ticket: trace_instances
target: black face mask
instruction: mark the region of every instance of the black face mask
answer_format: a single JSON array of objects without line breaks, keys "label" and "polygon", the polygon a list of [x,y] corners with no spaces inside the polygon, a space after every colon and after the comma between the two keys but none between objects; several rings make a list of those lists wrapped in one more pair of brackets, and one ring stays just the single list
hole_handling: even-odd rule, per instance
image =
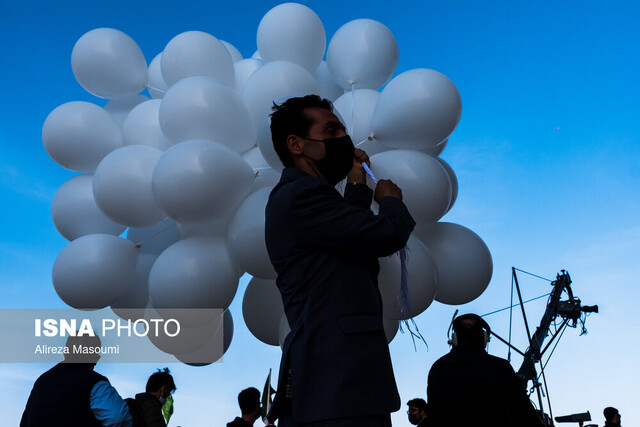
[{"label": "black face mask", "polygon": [[318,169],[329,182],[333,186],[344,179],[352,168],[355,152],[355,148],[349,135],[335,138],[327,138],[323,140],[318,140],[304,137],[304,139],[319,142],[324,142],[326,155],[322,159],[316,160],[306,157],[314,162]]},{"label": "black face mask", "polygon": [[417,415],[412,413],[408,415],[408,419],[411,424],[416,425],[418,424],[418,417]]}]

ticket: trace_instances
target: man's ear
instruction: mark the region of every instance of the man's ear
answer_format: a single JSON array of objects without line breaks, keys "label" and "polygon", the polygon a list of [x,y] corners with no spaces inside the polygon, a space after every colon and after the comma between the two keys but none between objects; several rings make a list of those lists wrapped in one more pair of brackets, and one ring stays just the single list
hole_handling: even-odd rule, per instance
[{"label": "man's ear", "polygon": [[303,150],[304,144],[303,139],[296,135],[289,135],[286,140],[287,146],[289,150],[292,154],[299,155],[303,154]]}]

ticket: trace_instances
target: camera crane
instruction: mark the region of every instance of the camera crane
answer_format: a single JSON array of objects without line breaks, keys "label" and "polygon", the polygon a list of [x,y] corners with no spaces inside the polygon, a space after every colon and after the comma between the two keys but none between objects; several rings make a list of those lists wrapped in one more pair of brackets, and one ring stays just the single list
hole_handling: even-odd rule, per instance
[{"label": "camera crane", "polygon": [[[519,286],[515,267],[512,267],[512,273],[519,301],[529,342],[529,348],[523,353],[508,342],[491,331],[493,335],[518,353],[522,355],[524,359],[517,373],[525,389],[529,390],[528,383],[532,380],[532,387],[531,391],[536,390],[540,406],[541,413],[543,405],[540,380],[536,370],[536,364],[541,362],[542,357],[552,344],[564,331],[568,327],[575,328],[579,322],[582,326],[582,334],[587,333],[584,324],[587,313],[598,312],[598,306],[583,306],[579,298],[575,297],[571,288],[571,279],[568,272],[562,270],[551,283],[552,287],[546,308],[539,325],[534,334],[531,335],[525,311],[524,304]],[[549,341],[543,349],[543,344],[557,318],[562,319],[560,326],[556,328]],[[566,292],[567,300],[560,300]],[[541,370],[544,378],[544,367],[541,363]]]}]

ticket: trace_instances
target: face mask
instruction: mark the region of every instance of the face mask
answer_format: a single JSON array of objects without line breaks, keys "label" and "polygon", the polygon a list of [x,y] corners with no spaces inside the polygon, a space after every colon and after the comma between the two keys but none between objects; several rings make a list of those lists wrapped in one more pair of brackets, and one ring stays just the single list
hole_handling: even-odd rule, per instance
[{"label": "face mask", "polygon": [[332,138],[327,138],[323,140],[319,140],[308,138],[303,139],[319,142],[324,142],[326,155],[322,159],[316,160],[312,159],[318,169],[329,182],[333,186],[344,179],[352,168],[353,164],[355,149],[349,134],[342,137]]},{"label": "face mask", "polygon": [[409,422],[414,425],[417,425],[418,423],[418,418],[416,414],[409,414],[408,417]]}]

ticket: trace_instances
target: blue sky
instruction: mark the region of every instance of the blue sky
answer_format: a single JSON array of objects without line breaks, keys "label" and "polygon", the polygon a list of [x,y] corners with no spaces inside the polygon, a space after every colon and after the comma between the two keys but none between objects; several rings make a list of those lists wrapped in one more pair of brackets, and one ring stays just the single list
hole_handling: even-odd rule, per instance
[{"label": "blue sky", "polygon": [[[562,267],[571,273],[575,292],[587,305],[598,304],[602,312],[588,319],[589,334],[580,338],[574,329],[566,332],[546,370],[554,416],[590,410],[595,423],[603,424],[602,409],[610,404],[619,408],[625,425],[640,425],[640,415],[634,414],[640,333],[632,314],[639,296],[640,202],[640,129],[638,125],[640,90],[638,83],[640,32],[637,28],[640,3],[625,0],[608,5],[595,1],[545,1],[530,3],[499,1],[384,2],[358,1],[305,1],[323,20],[328,39],[343,24],[355,18],[374,18],[391,29],[401,52],[396,74],[415,68],[433,68],[447,75],[457,86],[463,101],[462,118],[442,156],[453,168],[459,180],[459,200],[443,220],[461,224],[477,232],[489,246],[494,259],[494,275],[488,290],[477,300],[460,308],[435,304],[415,320],[430,346],[415,352],[408,336],[398,335],[390,346],[402,402],[425,395],[427,369],[448,350],[445,333],[453,311],[486,313],[509,305],[511,265],[552,279]],[[50,204],[57,187],[74,175],[48,158],[41,141],[41,126],[48,113],[63,102],[83,100],[103,105],[103,101],[85,92],[76,82],[69,66],[72,47],[81,34],[98,27],[114,27],[130,35],[141,47],[149,63],[171,38],[184,31],[201,30],[234,44],[246,58],[256,50],[256,30],[262,16],[279,2],[183,2],[76,1],[60,2],[4,2],[0,7],[3,94],[0,118],[0,198],[3,202],[0,245],[0,308],[63,307],[51,284],[51,266],[66,240],[57,233],[50,217]],[[245,278],[231,307],[236,329],[233,341],[223,363],[201,368],[173,365],[177,385],[175,426],[223,425],[237,414],[236,394],[248,385],[261,388],[269,368],[277,369],[281,350],[255,340],[243,324],[241,306]],[[0,410],[9,425],[16,425],[33,382],[47,365],[0,365]],[[140,391],[155,365],[98,365],[125,397]],[[525,299],[549,292],[546,282],[532,278],[521,279]],[[486,317],[494,330],[504,336],[508,330],[508,312]],[[543,300],[528,305],[529,322],[536,325],[544,309]],[[404,407],[392,417],[396,426],[408,425]],[[517,317],[513,340],[524,348],[523,332]],[[505,357],[505,346],[493,341],[490,352]],[[516,370],[521,361],[514,357]]]}]

